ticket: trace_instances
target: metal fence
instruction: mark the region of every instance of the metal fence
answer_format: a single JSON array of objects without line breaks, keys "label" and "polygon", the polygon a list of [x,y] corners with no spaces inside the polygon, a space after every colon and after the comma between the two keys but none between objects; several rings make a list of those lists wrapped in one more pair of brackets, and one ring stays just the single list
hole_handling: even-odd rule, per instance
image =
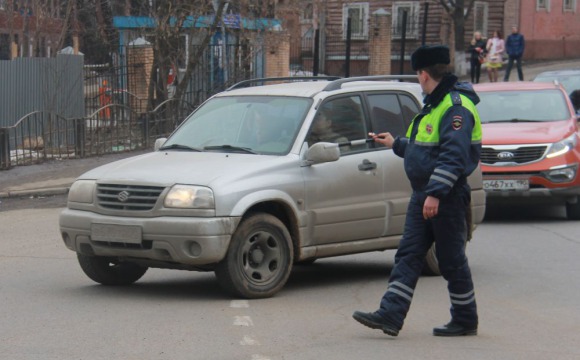
[{"label": "metal fence", "polygon": [[168,136],[194,108],[187,101],[167,100],[151,111],[144,113],[137,113],[125,105],[112,104],[104,106],[85,118],[67,119],[50,112],[34,112],[25,116],[13,126],[0,129],[0,170],[6,170],[13,166],[36,164],[51,159],[63,159],[78,158],[137,150],[151,147],[156,138]]},{"label": "metal fence", "polygon": [[[192,73],[186,92],[180,99],[175,98],[163,99],[148,85],[155,87],[160,83],[157,70],[151,66],[150,80],[144,81],[142,69],[152,63],[124,63],[120,60],[117,65],[88,65],[84,67],[82,84],[78,89],[84,96],[84,116],[66,116],[54,111],[42,110],[32,111],[18,119],[13,125],[0,126],[0,171],[15,166],[33,164],[56,158],[63,159],[85,157],[136,150],[151,147],[156,138],[168,136],[193,110],[209,97],[239,81],[263,76],[264,53],[262,45],[234,44],[226,46],[225,51],[230,61],[218,61],[223,54],[223,44],[218,48],[212,45],[206,49]],[[62,96],[59,101],[66,101],[66,94]],[[16,101],[25,102],[25,98]],[[219,64],[226,64],[225,68]]]}]

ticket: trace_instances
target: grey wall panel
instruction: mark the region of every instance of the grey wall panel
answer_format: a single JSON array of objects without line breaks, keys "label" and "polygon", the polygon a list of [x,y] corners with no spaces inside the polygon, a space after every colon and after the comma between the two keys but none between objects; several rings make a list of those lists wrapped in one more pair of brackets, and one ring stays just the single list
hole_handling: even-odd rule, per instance
[{"label": "grey wall panel", "polygon": [[83,56],[60,55],[55,58],[20,58],[8,61],[0,61],[0,127],[11,127],[21,118],[34,111],[42,111],[53,112],[65,118],[82,118],[84,114],[83,71]]}]

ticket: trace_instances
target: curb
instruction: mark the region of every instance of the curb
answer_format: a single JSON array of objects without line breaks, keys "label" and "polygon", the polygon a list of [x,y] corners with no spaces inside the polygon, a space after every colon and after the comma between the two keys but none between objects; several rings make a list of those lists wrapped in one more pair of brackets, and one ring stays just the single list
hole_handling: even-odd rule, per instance
[{"label": "curb", "polygon": [[29,190],[20,190],[5,192],[0,192],[0,198],[19,198],[28,197],[49,196],[67,194],[69,190],[69,187],[56,187],[54,188],[35,189]]}]

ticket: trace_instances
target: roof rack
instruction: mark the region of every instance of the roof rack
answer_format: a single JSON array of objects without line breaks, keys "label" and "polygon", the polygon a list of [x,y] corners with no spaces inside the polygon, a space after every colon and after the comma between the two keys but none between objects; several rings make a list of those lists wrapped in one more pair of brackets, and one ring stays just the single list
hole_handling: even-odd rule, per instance
[{"label": "roof rack", "polygon": [[330,91],[337,90],[342,88],[342,84],[351,82],[362,81],[378,81],[387,80],[391,81],[396,80],[402,81],[403,80],[417,80],[417,75],[377,75],[375,76],[363,76],[357,77],[341,78],[332,82],[325,87],[322,91]]},{"label": "roof rack", "polygon": [[284,81],[288,82],[301,81],[332,81],[337,80],[342,78],[336,76],[298,76],[294,77],[281,77],[261,78],[244,80],[237,83],[233,85],[225,90],[228,91],[241,88],[250,86],[251,84],[262,83],[259,85],[269,82],[280,82]]}]

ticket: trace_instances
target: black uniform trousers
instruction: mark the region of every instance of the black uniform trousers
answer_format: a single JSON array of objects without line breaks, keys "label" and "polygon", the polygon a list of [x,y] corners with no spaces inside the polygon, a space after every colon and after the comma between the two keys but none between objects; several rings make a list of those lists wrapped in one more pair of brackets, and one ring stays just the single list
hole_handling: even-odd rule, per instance
[{"label": "black uniform trousers", "polygon": [[465,253],[465,244],[467,233],[466,210],[470,202],[470,192],[468,184],[454,188],[449,195],[440,200],[437,216],[426,221],[423,217],[423,205],[427,195],[423,192],[413,191],[407,213],[404,233],[395,257],[395,265],[391,273],[388,288],[381,301],[378,313],[398,326],[402,328],[406,315],[410,307],[415,287],[424,266],[425,256],[433,242],[435,242],[437,258],[442,275],[447,281],[451,304],[451,320],[466,326],[477,326],[478,320],[474,289],[471,273]]}]

